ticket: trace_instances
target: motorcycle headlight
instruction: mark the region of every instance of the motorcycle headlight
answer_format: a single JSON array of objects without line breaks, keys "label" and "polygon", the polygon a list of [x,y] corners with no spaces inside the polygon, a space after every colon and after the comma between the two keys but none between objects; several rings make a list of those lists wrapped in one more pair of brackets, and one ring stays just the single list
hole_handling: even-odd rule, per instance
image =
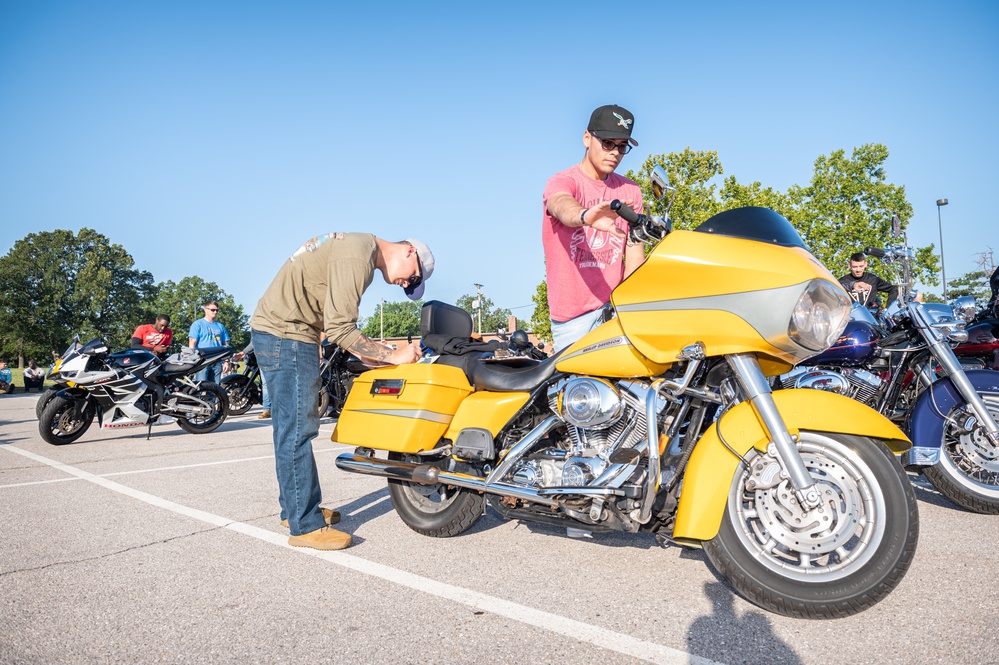
[{"label": "motorcycle headlight", "polygon": [[954,311],[955,316],[969,323],[975,318],[977,311],[977,306],[975,300],[972,296],[962,296],[954,300],[951,305]]},{"label": "motorcycle headlight", "polygon": [[796,303],[788,328],[789,337],[803,347],[816,351],[822,351],[831,346],[843,332],[849,320],[852,307],[851,301],[842,289],[825,280],[815,279],[810,282]]}]

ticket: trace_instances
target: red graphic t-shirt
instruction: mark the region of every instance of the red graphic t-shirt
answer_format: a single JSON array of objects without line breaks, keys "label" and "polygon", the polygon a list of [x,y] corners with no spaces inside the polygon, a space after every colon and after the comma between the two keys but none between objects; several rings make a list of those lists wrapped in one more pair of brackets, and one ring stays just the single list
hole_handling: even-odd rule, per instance
[{"label": "red graphic t-shirt", "polygon": [[171,344],[173,334],[171,328],[166,328],[161,332],[156,330],[153,324],[145,324],[138,327],[131,337],[139,338],[144,346],[154,347],[159,345],[168,346]]},{"label": "red graphic t-shirt", "polygon": [[[616,199],[633,202],[632,206],[638,214],[643,212],[641,189],[636,183],[613,172],[605,181],[591,179],[576,165],[549,178],[544,191],[542,240],[545,254],[550,316],[554,321],[564,322],[598,308],[610,300],[611,291],[624,279],[624,265],[625,239],[588,227],[568,227],[548,213],[547,202],[552,195],[566,191],[587,209],[599,203]],[[627,223],[619,217],[616,222],[621,230],[627,232]]]}]

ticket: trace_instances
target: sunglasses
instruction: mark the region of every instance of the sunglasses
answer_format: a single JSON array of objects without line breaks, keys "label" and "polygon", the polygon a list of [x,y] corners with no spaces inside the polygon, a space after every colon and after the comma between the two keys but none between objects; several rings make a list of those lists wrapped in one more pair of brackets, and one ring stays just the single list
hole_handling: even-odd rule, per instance
[{"label": "sunglasses", "polygon": [[417,272],[409,277],[407,281],[408,285],[407,289],[412,289],[419,285],[422,281],[422,273],[423,271],[421,262],[418,254],[416,254],[417,260]]},{"label": "sunglasses", "polygon": [[220,311],[216,308],[206,308],[205,307],[206,311],[210,311],[215,312]]},{"label": "sunglasses", "polygon": [[602,138],[595,134],[591,130],[590,135],[599,141],[602,148],[605,152],[609,152],[616,150],[622,155],[628,154],[632,147],[628,141],[624,141],[623,143],[617,143],[609,139]]}]

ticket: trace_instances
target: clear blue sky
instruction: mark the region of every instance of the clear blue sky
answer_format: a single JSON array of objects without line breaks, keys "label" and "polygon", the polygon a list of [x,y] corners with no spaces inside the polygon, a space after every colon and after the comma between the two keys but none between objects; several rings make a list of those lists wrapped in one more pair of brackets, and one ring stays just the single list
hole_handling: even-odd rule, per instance
[{"label": "clear blue sky", "polygon": [[[999,151],[999,4],[992,2],[599,2],[410,3],[396,2],[40,2],[0,2],[0,256],[28,232],[92,227],[123,246],[158,282],[196,275],[218,283],[250,312],[282,262],[309,236],[332,231],[367,231],[392,241],[415,235],[431,245],[438,265],[425,297],[452,302],[479,282],[496,305],[529,319],[531,298],[544,273],[540,236],[541,194],[547,177],[581,159],[581,135],[592,108],[609,102],[634,112],[637,147],[620,169],[637,168],[648,155],[691,149],[717,151],[727,174],[777,188],[807,184],[818,156],[876,141],[889,146],[888,180],[904,186],[915,211],[909,230],[913,245],[939,244],[936,199],[951,200],[942,210],[947,277],[974,270],[978,253],[999,246],[992,205]],[[376,278],[361,307],[362,316],[373,315],[379,299],[402,300],[402,292]]]}]

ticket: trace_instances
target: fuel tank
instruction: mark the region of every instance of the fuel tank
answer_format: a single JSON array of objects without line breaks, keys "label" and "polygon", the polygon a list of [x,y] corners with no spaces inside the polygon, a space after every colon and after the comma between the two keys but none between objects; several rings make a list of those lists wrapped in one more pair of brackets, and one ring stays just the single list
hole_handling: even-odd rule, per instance
[{"label": "fuel tank", "polygon": [[156,360],[156,356],[148,351],[139,349],[130,349],[112,354],[108,357],[110,365],[123,369],[128,370],[147,364],[152,360]]},{"label": "fuel tank", "polygon": [[843,333],[831,347],[822,353],[808,360],[808,365],[833,364],[843,366],[856,366],[866,364],[877,355],[877,344],[882,336],[878,329],[867,321],[850,320]]}]

